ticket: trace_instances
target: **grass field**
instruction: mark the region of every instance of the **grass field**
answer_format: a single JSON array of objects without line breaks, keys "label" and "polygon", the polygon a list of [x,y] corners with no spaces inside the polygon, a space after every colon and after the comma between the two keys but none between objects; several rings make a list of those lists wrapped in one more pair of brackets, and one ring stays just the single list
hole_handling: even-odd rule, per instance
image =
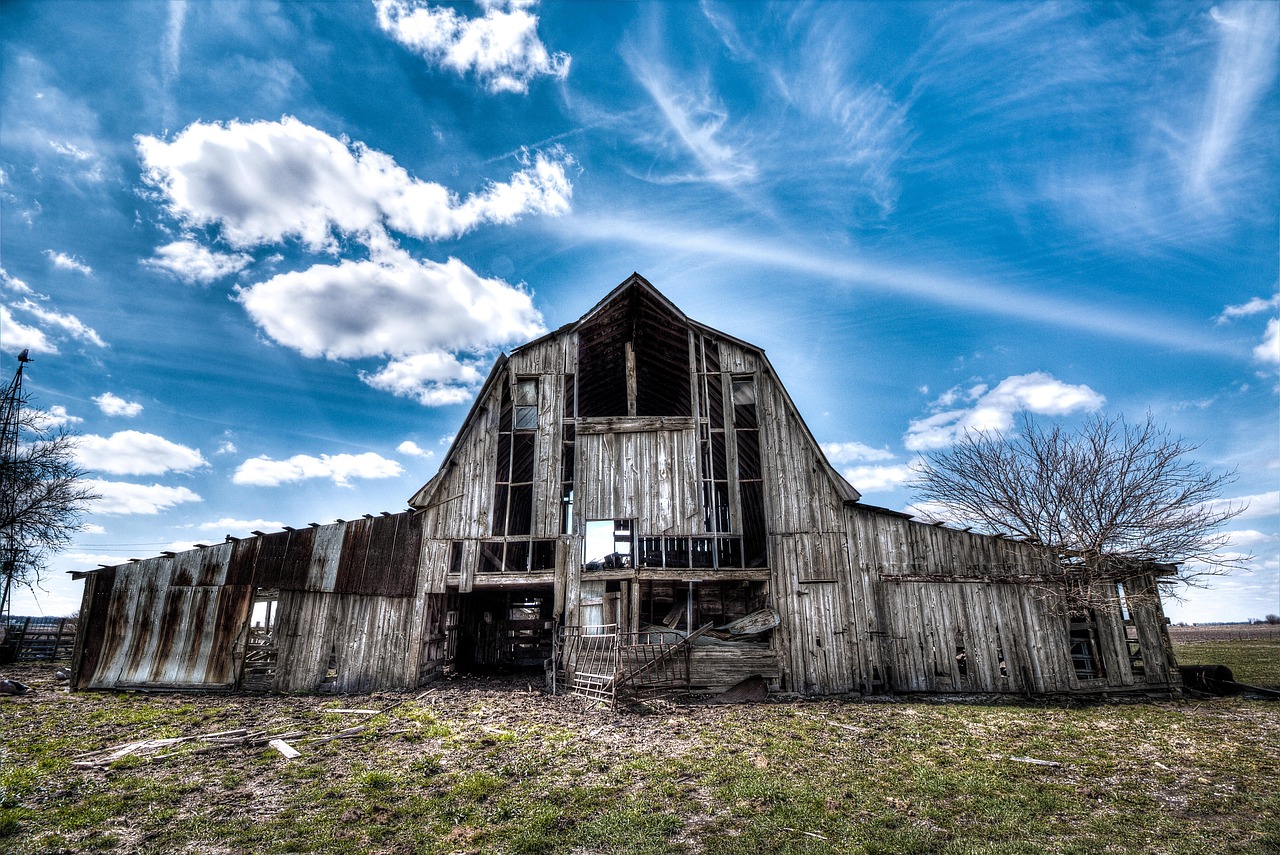
[{"label": "grass field", "polygon": [[1229,667],[1237,681],[1254,686],[1280,689],[1280,625],[1246,625],[1171,627],[1170,633],[1178,663],[1185,665],[1201,665],[1220,664]]},{"label": "grass field", "polygon": [[[513,680],[446,681],[420,693],[332,697],[281,697],[64,693],[41,668],[11,673],[40,691],[0,702],[0,851],[20,853],[75,851],[605,853],[787,853],[1278,852],[1280,840],[1280,703],[1239,698],[1135,703],[947,703],[924,701],[792,701],[745,706],[653,704],[638,712],[613,712],[567,697],[549,697]],[[199,740],[175,746],[171,758],[125,757],[103,770],[72,765],[78,754],[138,740],[232,730],[303,733],[289,740],[303,755],[290,761],[266,746],[211,749]],[[367,728],[354,738],[303,742],[359,724]],[[1224,663],[1239,641],[1228,639],[1221,651],[1198,647]],[[1265,675],[1276,667],[1275,650],[1250,673]],[[334,709],[388,709],[384,714],[334,713]]]}]

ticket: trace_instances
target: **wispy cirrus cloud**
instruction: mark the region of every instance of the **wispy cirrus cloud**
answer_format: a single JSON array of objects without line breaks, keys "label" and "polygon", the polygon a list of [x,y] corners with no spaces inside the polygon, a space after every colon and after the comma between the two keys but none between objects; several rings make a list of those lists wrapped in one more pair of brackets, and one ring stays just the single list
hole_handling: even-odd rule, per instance
[{"label": "wispy cirrus cloud", "polygon": [[695,171],[674,172],[658,177],[665,181],[708,181],[735,189],[758,178],[759,170],[741,141],[729,141],[731,128],[727,109],[714,93],[708,75],[676,80],[674,72],[647,51],[633,50],[627,54],[628,64],[636,80],[650,96],[665,124],[666,133],[652,138],[652,145],[668,151],[675,147],[692,158],[697,167]]},{"label": "wispy cirrus cloud", "polygon": [[548,51],[538,34],[538,17],[529,10],[537,5],[537,0],[482,0],[483,16],[470,19],[445,6],[433,6],[418,0],[375,0],[379,27],[402,45],[423,57],[429,64],[450,70],[461,76],[473,74],[490,93],[525,93],[535,77],[548,76],[562,80],[568,75],[571,60],[567,53]]},{"label": "wispy cirrus cloud", "polygon": [[[1217,28],[1217,60],[1204,100],[1198,131],[1193,137],[1186,169],[1188,188],[1196,199],[1216,201],[1223,178],[1234,180],[1232,164],[1233,150],[1250,136],[1249,125],[1259,102],[1275,80],[1280,42],[1280,4],[1262,2],[1236,2],[1213,7],[1208,14]],[[1274,141],[1274,128],[1257,139]]]}]

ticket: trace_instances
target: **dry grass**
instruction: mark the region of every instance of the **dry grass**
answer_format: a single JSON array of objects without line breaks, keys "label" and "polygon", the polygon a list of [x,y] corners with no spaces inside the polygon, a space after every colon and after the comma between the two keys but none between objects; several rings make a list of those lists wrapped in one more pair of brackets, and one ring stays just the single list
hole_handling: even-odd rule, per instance
[{"label": "dry grass", "polygon": [[[1275,852],[1280,845],[1280,704],[1239,699],[1118,704],[801,701],[745,706],[652,705],[638,712],[609,712],[573,698],[547,696],[513,680],[438,683],[431,693],[324,698],[61,693],[49,678],[33,673],[18,676],[40,688],[38,694],[1,701],[0,850],[17,853],[76,851],[175,851],[780,853],[797,852]],[[349,726],[363,719],[370,729],[357,739],[300,745],[304,755],[289,761],[268,748],[234,748],[161,760],[124,758],[105,771],[71,766],[76,753],[139,739],[237,728],[330,733]],[[407,702],[374,718],[328,713],[332,708],[384,708]]]}]

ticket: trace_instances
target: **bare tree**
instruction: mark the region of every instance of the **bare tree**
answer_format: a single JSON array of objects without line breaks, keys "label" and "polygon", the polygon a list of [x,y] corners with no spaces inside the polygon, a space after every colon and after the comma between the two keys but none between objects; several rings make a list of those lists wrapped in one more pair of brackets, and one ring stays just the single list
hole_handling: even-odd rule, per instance
[{"label": "bare tree", "polygon": [[77,465],[75,452],[79,438],[46,412],[33,407],[21,388],[22,367],[26,362],[24,350],[18,371],[5,393],[0,436],[0,615],[7,609],[9,595],[14,584],[34,588],[46,571],[50,554],[69,544],[79,528],[79,517],[98,496],[84,483],[84,471]]},{"label": "bare tree", "polygon": [[1057,560],[1076,570],[1082,582],[1115,575],[1119,569],[1145,562],[1180,565],[1175,578],[1189,584],[1241,565],[1248,557],[1224,552],[1229,537],[1218,529],[1246,508],[1221,503],[1221,490],[1236,479],[1234,473],[1217,473],[1186,457],[1198,447],[1170,434],[1148,416],[1144,422],[1130,425],[1121,417],[1092,416],[1074,433],[1056,425],[1046,427],[1025,416],[1016,432],[967,432],[952,448],[926,457],[913,484],[921,501],[940,520],[973,526],[988,533],[1025,539],[1044,547]]}]

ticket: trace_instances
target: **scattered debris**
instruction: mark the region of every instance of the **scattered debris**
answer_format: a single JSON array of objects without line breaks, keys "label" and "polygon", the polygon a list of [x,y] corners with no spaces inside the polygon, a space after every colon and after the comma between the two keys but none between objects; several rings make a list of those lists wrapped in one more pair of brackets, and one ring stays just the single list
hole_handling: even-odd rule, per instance
[{"label": "scattered debris", "polygon": [[31,687],[18,681],[11,679],[4,679],[0,681],[0,694],[17,695],[22,695],[30,693],[34,691]]},{"label": "scattered debris", "polygon": [[1029,757],[1009,756],[1008,760],[1021,763],[1049,767],[1059,768],[1065,765],[1060,762],[1043,760]]},{"label": "scattered debris", "polygon": [[280,753],[287,759],[292,759],[301,756],[301,753],[291,746],[283,739],[276,738],[269,741],[268,745]]}]

